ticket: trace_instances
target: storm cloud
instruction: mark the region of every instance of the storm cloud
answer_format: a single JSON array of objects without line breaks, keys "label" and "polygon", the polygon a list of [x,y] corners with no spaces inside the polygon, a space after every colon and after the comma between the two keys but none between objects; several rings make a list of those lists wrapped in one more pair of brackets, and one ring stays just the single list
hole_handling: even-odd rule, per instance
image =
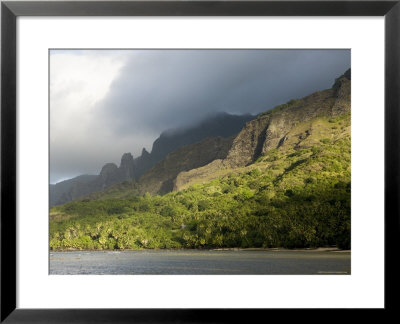
[{"label": "storm cloud", "polygon": [[50,163],[52,183],[81,174],[97,174],[106,162],[118,163],[123,152],[132,152],[136,158],[145,146],[150,152],[152,143],[163,130],[191,125],[217,112],[226,112],[234,114],[257,114],[289,100],[302,97],[315,91],[331,87],[335,79],[350,67],[350,50],[181,50],[55,51],[50,54]]}]

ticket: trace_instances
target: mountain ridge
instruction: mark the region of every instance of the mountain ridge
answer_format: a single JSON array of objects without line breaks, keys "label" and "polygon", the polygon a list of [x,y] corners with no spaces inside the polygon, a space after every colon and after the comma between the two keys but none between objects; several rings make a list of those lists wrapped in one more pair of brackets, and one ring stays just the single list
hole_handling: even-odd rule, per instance
[{"label": "mountain ridge", "polygon": [[[320,116],[332,118],[345,114],[350,111],[351,81],[351,74],[349,70],[335,80],[333,86],[329,89],[318,91],[300,99],[294,99],[286,103],[260,114],[254,119],[247,122],[239,133],[230,142],[228,151],[221,156],[216,155],[211,158],[209,163],[199,163],[188,166],[182,165],[179,173],[168,174],[168,187],[165,182],[162,190],[160,181],[157,186],[157,178],[164,177],[167,172],[161,166],[165,160],[158,162],[159,168],[155,167],[143,175],[136,184],[137,194],[165,194],[171,191],[179,191],[187,188],[194,184],[202,184],[251,164],[271,150],[276,149],[294,140],[300,143],[310,136],[313,132],[311,121]],[[302,132],[296,133],[291,132],[299,124],[310,122],[310,127],[306,127]],[[175,154],[175,163],[179,163],[179,154],[183,160],[186,156],[177,150]],[[207,146],[206,144],[188,147],[189,152]],[[118,185],[110,191],[121,191]],[[301,147],[297,143],[297,148]],[[123,198],[123,194],[119,197]]]},{"label": "mountain ridge", "polygon": [[141,155],[135,158],[129,153],[124,153],[119,167],[114,163],[106,163],[102,168],[98,176],[90,181],[84,183],[70,179],[73,184],[61,193],[57,193],[56,199],[54,195],[54,187],[50,185],[50,206],[59,205],[83,197],[92,193],[104,190],[114,185],[127,181],[137,180],[170,153],[186,145],[190,145],[199,142],[208,137],[229,137],[238,133],[241,129],[245,122],[255,117],[251,115],[234,115],[226,113],[217,113],[217,114],[209,116],[197,124],[187,127],[164,131],[160,135],[154,142],[150,154],[144,147]]},{"label": "mountain ridge", "polygon": [[[336,79],[332,87],[328,89],[316,92],[301,99],[291,100],[287,104],[280,105],[271,110],[262,113],[253,120],[248,122],[234,140],[230,151],[225,159],[213,161],[208,165],[195,169],[183,172],[178,175],[174,184],[174,190],[180,190],[188,187],[193,183],[198,183],[202,178],[207,181],[212,179],[212,175],[217,169],[221,170],[242,167],[250,164],[257,160],[260,156],[265,155],[269,150],[280,147],[284,142],[288,140],[288,132],[299,123],[309,121],[320,115],[335,117],[350,111],[351,81],[351,73],[349,69],[343,75]],[[302,134],[298,134],[297,137],[310,136],[311,129]]]}]

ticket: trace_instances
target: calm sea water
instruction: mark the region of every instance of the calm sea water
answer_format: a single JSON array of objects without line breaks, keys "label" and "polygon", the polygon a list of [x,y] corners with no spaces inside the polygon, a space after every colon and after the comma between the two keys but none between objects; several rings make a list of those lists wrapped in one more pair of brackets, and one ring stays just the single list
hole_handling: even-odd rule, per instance
[{"label": "calm sea water", "polygon": [[226,275],[249,274],[350,274],[350,252],[287,251],[213,251],[195,250],[161,251],[148,250],[144,251],[94,251],[50,252],[50,274],[59,275],[88,274],[111,275],[160,274],[222,274]]}]

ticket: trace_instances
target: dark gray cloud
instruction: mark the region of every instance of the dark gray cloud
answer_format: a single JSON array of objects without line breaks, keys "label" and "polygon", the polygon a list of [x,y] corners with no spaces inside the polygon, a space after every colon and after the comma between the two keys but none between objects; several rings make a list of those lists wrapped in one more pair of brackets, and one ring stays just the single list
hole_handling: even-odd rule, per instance
[{"label": "dark gray cloud", "polygon": [[[150,151],[152,142],[163,130],[192,124],[210,114],[222,111],[238,114],[250,113],[255,114],[265,111],[291,99],[302,97],[315,91],[331,87],[335,79],[350,67],[350,50],[136,50],[118,52],[119,57],[123,57],[123,65],[111,84],[105,97],[98,101],[90,112],[93,137],[82,139],[79,148],[73,149],[71,145],[68,159],[62,162],[57,153],[53,154],[52,162],[61,166],[52,165],[53,179],[60,178],[62,173],[70,176],[74,173],[98,173],[100,166],[109,161],[118,162],[119,156],[128,151],[137,156],[144,145]],[[58,152],[55,143],[51,148]],[[82,171],[78,172],[80,163]]]},{"label": "dark gray cloud", "polygon": [[127,63],[120,76],[111,86],[110,93],[101,104],[104,116],[117,133],[132,133],[150,130],[159,131],[171,127],[176,127],[194,122],[213,112],[224,111],[238,114],[245,113],[259,113],[291,99],[303,96],[317,90],[330,87],[337,76],[345,71],[350,65],[349,50],[269,50],[191,50],[181,51],[177,50],[161,51],[137,51]]}]

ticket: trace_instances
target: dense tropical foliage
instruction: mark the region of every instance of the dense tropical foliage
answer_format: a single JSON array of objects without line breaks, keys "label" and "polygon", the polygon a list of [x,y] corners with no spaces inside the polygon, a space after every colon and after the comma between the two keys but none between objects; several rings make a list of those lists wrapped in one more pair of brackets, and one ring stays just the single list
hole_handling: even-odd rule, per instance
[{"label": "dense tropical foliage", "polygon": [[[162,196],[138,195],[134,183],[128,183],[99,195],[52,208],[50,214],[50,248],[54,250],[75,249],[119,249],[174,248],[280,247],[295,248],[335,245],[341,248],[350,248],[350,194],[351,188],[350,165],[350,113],[335,118],[319,117],[310,122],[298,125],[291,137],[296,143],[290,141],[260,157],[255,163],[245,167],[229,170],[225,176],[203,183],[194,184],[190,188],[177,192],[172,192]],[[312,128],[311,135],[304,138],[293,135]]]}]

